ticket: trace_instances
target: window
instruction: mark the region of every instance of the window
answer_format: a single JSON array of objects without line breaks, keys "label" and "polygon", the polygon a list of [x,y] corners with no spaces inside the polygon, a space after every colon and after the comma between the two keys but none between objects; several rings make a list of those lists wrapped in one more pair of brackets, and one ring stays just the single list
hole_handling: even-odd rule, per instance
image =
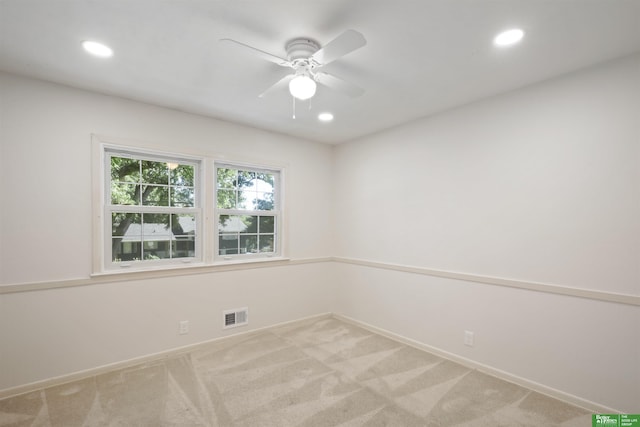
[{"label": "window", "polygon": [[167,156],[105,149],[105,197],[104,206],[105,264],[106,268],[128,267],[134,264],[141,266],[189,262],[202,258],[200,229],[201,211],[199,189],[199,161]]},{"label": "window", "polygon": [[276,171],[251,168],[228,164],[220,164],[215,167],[216,183],[216,201],[217,257],[223,259],[237,259],[266,256],[280,255],[280,220],[279,183],[280,173]]},{"label": "window", "polygon": [[228,162],[219,163],[210,157],[156,151],[150,148],[128,146],[93,135],[93,223],[94,251],[92,259],[93,274],[110,274],[115,272],[158,270],[190,265],[213,266],[230,261],[238,263],[281,259],[283,252],[282,169],[265,166],[250,166]]}]

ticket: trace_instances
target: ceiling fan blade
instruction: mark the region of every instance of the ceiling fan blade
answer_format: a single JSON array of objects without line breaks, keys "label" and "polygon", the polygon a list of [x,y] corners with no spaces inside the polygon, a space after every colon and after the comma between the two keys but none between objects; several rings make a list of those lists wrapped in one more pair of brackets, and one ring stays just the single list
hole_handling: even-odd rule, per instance
[{"label": "ceiling fan blade", "polygon": [[277,64],[284,67],[291,67],[292,65],[289,61],[285,59],[261,50],[241,42],[231,39],[226,38],[218,40],[221,42],[230,43],[234,45],[239,46],[245,49],[249,50],[253,53],[266,60]]},{"label": "ceiling fan blade", "polygon": [[321,72],[315,74],[316,81],[330,88],[346,95],[350,97],[357,97],[362,95],[365,91],[361,88],[355,85],[337,77],[327,73]]},{"label": "ceiling fan blade", "polygon": [[366,45],[366,40],[362,34],[354,30],[349,29],[344,32],[317,51],[310,58],[321,65],[325,65],[365,45]]},{"label": "ceiling fan blade", "polygon": [[294,74],[289,74],[284,77],[274,84],[268,88],[259,95],[260,99],[274,92],[287,88],[289,83],[295,76]]}]

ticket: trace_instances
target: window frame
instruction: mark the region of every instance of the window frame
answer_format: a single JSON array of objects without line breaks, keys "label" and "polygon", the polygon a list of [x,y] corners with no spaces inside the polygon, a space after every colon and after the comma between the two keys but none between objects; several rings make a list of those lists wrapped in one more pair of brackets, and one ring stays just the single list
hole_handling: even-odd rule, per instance
[{"label": "window frame", "polygon": [[[214,188],[213,195],[213,258],[216,263],[242,262],[273,259],[282,259],[284,253],[283,224],[284,211],[283,206],[283,178],[284,172],[283,168],[230,161],[215,161],[213,167],[213,184]],[[222,168],[248,172],[271,174],[274,178],[273,191],[273,202],[274,208],[270,210],[246,209],[228,209],[218,207],[218,190],[223,189],[218,186],[218,171]],[[219,219],[221,215],[244,216],[273,217],[274,221],[273,252],[244,253],[230,254],[220,254],[220,247],[219,238],[220,234]],[[261,234],[256,232],[257,237]]]},{"label": "window frame", "polygon": [[[204,217],[206,204],[204,187],[205,159],[201,157],[175,153],[152,149],[112,144],[94,138],[95,146],[94,160],[99,161],[99,171],[94,179],[94,207],[98,203],[99,209],[95,216],[94,232],[97,242],[94,246],[93,274],[105,274],[123,271],[135,271],[156,270],[191,265],[197,265],[205,262],[205,242],[206,234]],[[148,214],[164,214],[169,215],[180,214],[193,215],[195,219],[194,256],[173,258],[145,259],[126,261],[113,262],[112,245],[112,216],[113,212]],[[183,207],[136,205],[115,205],[111,203],[111,157],[130,158],[145,161],[186,164],[194,167],[194,207]],[[173,239],[168,239],[170,246]],[[145,245],[142,238],[140,244]]]},{"label": "window frame", "polygon": [[[209,269],[214,270],[232,268],[252,268],[255,263],[290,261],[287,255],[287,233],[288,227],[285,216],[286,212],[284,202],[286,165],[281,163],[258,161],[251,159],[236,158],[232,159],[225,155],[204,154],[188,150],[179,153],[151,143],[91,134],[92,182],[91,180],[92,210],[91,277],[127,274],[131,277],[145,277],[150,274],[160,274],[164,271],[179,269]],[[196,258],[185,258],[135,261],[126,265],[112,262],[111,245],[111,217],[106,215],[106,197],[110,195],[109,185],[111,176],[105,157],[107,152],[127,153],[151,159],[163,159],[170,158],[180,161],[198,163],[198,168],[194,177],[194,188],[198,199],[194,208],[199,210],[196,216],[196,240],[195,244]],[[217,201],[216,197],[217,185],[216,166],[219,164],[265,172],[277,173],[278,185],[274,191],[275,203],[279,207],[276,221],[276,252],[265,254],[249,254],[245,256],[222,257],[218,255]]]}]

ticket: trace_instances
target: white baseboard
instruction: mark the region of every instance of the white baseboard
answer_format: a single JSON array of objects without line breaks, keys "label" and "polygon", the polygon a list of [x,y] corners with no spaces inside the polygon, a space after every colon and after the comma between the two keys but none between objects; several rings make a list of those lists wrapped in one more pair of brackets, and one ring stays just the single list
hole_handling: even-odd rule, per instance
[{"label": "white baseboard", "polygon": [[443,350],[403,336],[395,333],[340,314],[333,313],[332,316],[337,319],[363,328],[372,332],[421,350],[434,354],[441,357],[458,363],[464,366],[487,374],[508,382],[521,386],[550,397],[577,406],[593,413],[620,413],[623,412],[588,400],[544,385],[512,374],[501,370]]}]

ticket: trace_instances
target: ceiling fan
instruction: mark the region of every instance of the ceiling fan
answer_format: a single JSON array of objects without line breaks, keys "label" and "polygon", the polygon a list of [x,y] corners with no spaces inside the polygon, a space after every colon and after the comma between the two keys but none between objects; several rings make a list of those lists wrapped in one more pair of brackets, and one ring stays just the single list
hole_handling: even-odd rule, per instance
[{"label": "ceiling fan", "polygon": [[351,97],[357,97],[364,93],[363,89],[331,74],[318,70],[322,67],[365,45],[366,41],[362,34],[354,30],[347,30],[322,47],[316,41],[306,38],[297,38],[290,41],[286,44],[286,58],[280,57],[235,40],[226,38],[219,41],[249,50],[260,57],[283,67],[288,67],[294,70],[293,74],[288,74],[258,96],[262,97],[288,86],[290,92],[293,97],[300,100],[311,99],[316,93],[316,82]]}]

